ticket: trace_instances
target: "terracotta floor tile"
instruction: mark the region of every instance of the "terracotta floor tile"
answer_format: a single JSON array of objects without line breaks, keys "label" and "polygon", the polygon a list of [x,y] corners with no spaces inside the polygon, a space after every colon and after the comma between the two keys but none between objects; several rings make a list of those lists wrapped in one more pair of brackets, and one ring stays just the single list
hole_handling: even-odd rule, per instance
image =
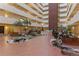
[{"label": "terracotta floor tile", "polygon": [[52,38],[50,33],[49,33],[45,36],[39,36],[32,39],[26,42],[18,44],[10,44],[12,45],[5,43],[6,42],[4,41],[8,39],[9,38],[11,37],[6,37],[7,39],[6,39],[5,38],[5,36],[1,37],[0,38],[0,47],[1,45],[0,50],[0,55],[5,56],[3,55],[9,56],[7,55],[12,56],[61,56],[62,55],[60,49],[57,48],[50,45],[50,39]]}]

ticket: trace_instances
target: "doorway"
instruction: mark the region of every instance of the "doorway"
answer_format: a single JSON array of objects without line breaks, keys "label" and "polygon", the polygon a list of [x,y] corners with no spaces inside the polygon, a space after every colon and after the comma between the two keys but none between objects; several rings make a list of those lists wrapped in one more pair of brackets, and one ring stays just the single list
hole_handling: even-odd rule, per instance
[{"label": "doorway", "polygon": [[4,34],[4,26],[0,26],[0,34]]}]

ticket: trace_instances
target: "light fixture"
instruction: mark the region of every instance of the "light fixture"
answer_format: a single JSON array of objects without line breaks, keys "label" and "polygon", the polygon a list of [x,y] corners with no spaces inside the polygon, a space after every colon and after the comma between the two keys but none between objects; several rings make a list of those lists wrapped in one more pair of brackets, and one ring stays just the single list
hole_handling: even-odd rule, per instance
[{"label": "light fixture", "polygon": [[5,28],[8,29],[7,25]]},{"label": "light fixture", "polygon": [[24,27],[27,29],[29,27]]},{"label": "light fixture", "polygon": [[42,27],[44,25],[42,22]]},{"label": "light fixture", "polygon": [[6,12],[4,16],[7,18],[8,16],[8,14]]},{"label": "light fixture", "polygon": [[74,26],[72,28],[74,31]]},{"label": "light fixture", "polygon": [[25,21],[22,19],[20,19],[20,21]]},{"label": "light fixture", "polygon": [[79,39],[79,36],[78,37]]}]

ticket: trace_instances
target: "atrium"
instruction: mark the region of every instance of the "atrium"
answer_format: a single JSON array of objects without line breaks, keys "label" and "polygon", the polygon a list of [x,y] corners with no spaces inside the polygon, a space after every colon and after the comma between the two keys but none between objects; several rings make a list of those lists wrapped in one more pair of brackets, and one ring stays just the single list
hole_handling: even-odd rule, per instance
[{"label": "atrium", "polygon": [[0,56],[70,56],[74,55],[73,56],[77,55],[79,56],[79,25],[79,5],[78,3],[74,4],[75,3],[0,3],[0,53],[1,51]]}]

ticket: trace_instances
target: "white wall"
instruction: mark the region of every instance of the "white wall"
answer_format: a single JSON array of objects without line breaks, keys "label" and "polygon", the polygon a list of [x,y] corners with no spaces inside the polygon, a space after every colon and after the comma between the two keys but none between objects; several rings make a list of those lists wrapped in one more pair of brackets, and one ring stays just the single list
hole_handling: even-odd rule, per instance
[{"label": "white wall", "polygon": [[[16,18],[12,18],[1,16],[0,17],[0,23],[10,24],[14,24],[15,23],[17,19]],[[31,26],[36,26],[41,27],[41,24],[36,23],[32,23]],[[47,25],[42,26],[45,27],[47,27]]]},{"label": "white wall", "polygon": [[3,17],[5,16],[0,16],[0,23],[12,24],[15,23],[17,19],[13,18]]},{"label": "white wall", "polygon": [[79,11],[73,16],[75,17],[72,17],[70,21],[69,20],[68,25],[71,25],[78,21],[79,21]]}]

